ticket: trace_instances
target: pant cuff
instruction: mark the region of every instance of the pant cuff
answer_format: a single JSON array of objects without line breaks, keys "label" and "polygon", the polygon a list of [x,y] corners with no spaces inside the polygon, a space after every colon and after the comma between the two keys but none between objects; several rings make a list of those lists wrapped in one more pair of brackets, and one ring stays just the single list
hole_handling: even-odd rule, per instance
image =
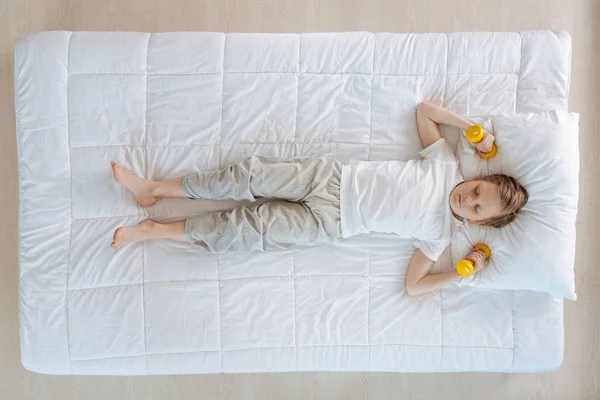
[{"label": "pant cuff", "polygon": [[182,190],[185,196],[189,199],[196,199],[199,197],[196,197],[194,193],[190,190],[190,184],[189,180],[193,177],[189,175],[183,178],[182,183]]}]

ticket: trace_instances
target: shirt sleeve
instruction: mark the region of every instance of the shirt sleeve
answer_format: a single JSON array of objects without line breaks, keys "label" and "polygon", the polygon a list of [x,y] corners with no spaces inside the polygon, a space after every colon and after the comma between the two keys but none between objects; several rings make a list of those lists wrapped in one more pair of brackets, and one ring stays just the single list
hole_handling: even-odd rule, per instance
[{"label": "shirt sleeve", "polygon": [[434,161],[446,163],[457,163],[457,159],[452,150],[450,146],[444,138],[440,138],[435,142],[430,145],[424,149],[419,153],[423,158],[430,161]]},{"label": "shirt sleeve", "polygon": [[422,251],[424,255],[432,261],[437,262],[439,258],[445,249],[449,244],[449,242],[447,243],[439,241],[427,241],[415,240],[413,243],[416,248]]}]

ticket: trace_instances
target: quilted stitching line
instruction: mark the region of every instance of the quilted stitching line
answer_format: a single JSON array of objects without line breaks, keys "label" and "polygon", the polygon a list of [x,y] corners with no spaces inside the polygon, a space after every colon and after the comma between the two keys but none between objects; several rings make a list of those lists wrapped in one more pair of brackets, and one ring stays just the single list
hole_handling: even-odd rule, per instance
[{"label": "quilted stitching line", "polygon": [[[125,145],[103,145],[81,146],[72,147],[72,149],[106,148],[169,148],[192,147],[214,147],[219,145],[232,147],[239,146],[274,145],[272,146],[287,146],[297,144],[307,145],[324,146],[333,144],[350,145],[357,147],[362,147],[370,144],[367,142],[355,142],[333,141],[308,141],[286,142],[266,142],[256,141],[254,142],[243,142],[241,143],[227,142],[211,144],[200,144],[178,145],[153,145],[147,146],[123,144]],[[420,146],[403,144],[387,143],[377,143],[376,146],[392,146],[410,148],[421,148]]]},{"label": "quilted stitching line", "polygon": [[[148,74],[149,52],[149,48],[152,34],[149,34],[147,43],[146,56],[145,102],[144,131],[143,140],[142,138],[143,146],[142,150],[143,154],[143,173],[146,178],[148,176],[147,161],[148,154],[146,146],[148,141]],[[148,373],[147,346],[146,312],[145,307],[145,278],[146,256],[146,246],[145,242],[142,242],[142,281],[141,285],[142,307],[142,320],[144,343],[144,352],[145,372]]]},{"label": "quilted stitching line", "polygon": [[[188,354],[213,353],[221,352],[221,350],[196,350],[184,352],[175,351],[151,353],[145,355],[149,356],[183,355]],[[302,349],[321,348],[361,348],[370,347],[367,345],[341,344],[325,344],[323,345],[312,345],[298,346]],[[229,353],[242,352],[252,350],[264,350],[293,349],[297,347],[292,346],[279,346],[275,347],[253,347],[230,349],[225,349],[222,352]],[[88,358],[72,360],[74,362],[98,361],[103,360],[119,359],[141,357],[145,354],[135,354],[133,355],[117,356],[93,358]],[[371,346],[376,347],[382,347],[395,346],[419,348],[438,348],[438,345],[426,345],[395,343],[389,343],[387,344],[376,344]],[[512,348],[495,347],[491,346],[447,346],[448,348],[457,349],[477,349],[494,350],[507,351]]]},{"label": "quilted stitching line", "polygon": [[142,255],[142,279],[141,286],[142,308],[142,322],[144,351],[145,361],[145,368],[146,374],[148,373],[147,350],[147,337],[145,305],[145,282],[144,273],[146,262],[146,252],[145,250],[146,246],[143,241],[141,249]]},{"label": "quilted stitching line", "polygon": [[520,45],[520,49],[519,68],[519,72],[517,76],[517,80],[515,92],[514,105],[514,111],[516,114],[517,110],[517,103],[519,91],[519,86],[521,77],[523,60],[523,38],[521,33],[519,33]]},{"label": "quilted stitching line", "polygon": [[515,334],[515,291],[513,291],[512,294],[511,316],[512,334],[512,352],[511,369],[514,369],[514,365],[516,349]]},{"label": "quilted stitching line", "polygon": [[[298,354],[297,350],[298,344],[297,312],[296,303],[296,253],[297,249],[294,245],[292,251],[292,261],[293,271],[292,275],[293,305],[293,315],[294,329],[293,333],[294,341],[294,361],[295,369],[298,370]],[[298,36],[298,63],[297,84],[296,113],[294,139],[294,145],[293,154],[296,156],[298,133],[298,110],[300,90],[299,88],[300,84],[301,66],[301,60],[302,36]]]},{"label": "quilted stitching line", "polygon": [[[371,372],[371,365],[370,328],[371,306],[371,246],[367,246],[368,266],[367,282],[368,286],[367,297],[367,344],[369,345],[368,356],[368,363],[367,370]],[[375,35],[372,35],[373,40],[372,61],[372,68],[370,98],[369,136],[369,142],[367,156],[367,160],[370,160],[371,155],[373,123],[373,90],[374,92],[375,63],[376,43],[377,43]]]},{"label": "quilted stitching line", "polygon": [[[221,288],[220,281],[221,283],[220,270],[220,255],[217,253],[217,289],[218,303],[219,345],[220,367],[221,372],[223,372],[223,348],[222,305]],[[221,82],[222,84],[221,101],[220,130],[218,152],[219,168],[222,168],[222,161],[221,144],[223,133],[224,96],[225,74],[225,61],[227,42],[229,35],[226,33],[223,43],[222,69],[221,71],[222,77]]]},{"label": "quilted stitching line", "polygon": [[[142,137],[142,172],[146,178],[148,175],[147,161],[148,153],[146,150],[146,145],[148,142],[148,60],[150,49],[150,41],[152,37],[152,34],[148,34],[148,41],[146,44],[146,66],[144,96],[145,103],[144,104],[144,133]],[[142,304],[142,331],[144,335],[144,367],[146,371],[148,375],[148,338],[146,332],[146,288],[145,283],[146,257],[146,244],[142,241],[142,282],[141,286]]]},{"label": "quilted stitching line", "polygon": [[292,259],[293,271],[292,280],[293,288],[292,286],[293,294],[293,305],[294,333],[293,331],[294,337],[294,357],[296,371],[298,368],[298,356],[297,352],[298,344],[297,340],[298,334],[297,324],[297,320],[296,313],[297,315],[296,300],[296,251],[297,249],[295,245],[292,250]]},{"label": "quilted stitching line", "polygon": [[[440,296],[440,340],[441,340],[439,348],[440,348],[440,358],[438,368],[438,370],[441,370],[443,361],[444,347],[444,323],[443,300],[443,288],[439,290]],[[450,43],[449,36],[450,35],[446,34],[446,73],[448,72],[450,52]],[[444,97],[443,101],[445,101],[446,93],[447,81],[447,73],[446,76],[443,95]],[[467,98],[467,108],[469,103]]]},{"label": "quilted stitching line", "polygon": [[229,35],[225,35],[223,42],[222,66],[221,73],[221,104],[220,121],[219,119],[220,127],[220,131],[217,144],[216,144],[218,161],[218,165],[219,169],[222,168],[222,152],[221,148],[223,133],[223,126],[224,104],[224,96],[225,74],[224,70],[225,64],[226,47],[228,36]]},{"label": "quilted stitching line", "polygon": [[444,81],[444,85],[442,95],[442,105],[445,105],[448,85],[448,79],[449,51],[449,38],[448,34],[445,35],[446,41],[446,61],[445,66]]},{"label": "quilted stitching line", "polygon": [[354,75],[394,77],[440,77],[444,75],[456,76],[475,75],[515,75],[518,73],[512,72],[457,72],[442,74],[393,74],[356,72],[311,72],[301,71],[297,72],[291,71],[263,71],[233,72],[229,71],[227,72],[202,72],[186,74],[174,73],[150,73],[146,74],[138,73],[114,73],[110,72],[84,73],[73,74],[70,76],[102,76],[106,75],[123,76],[170,76],[174,77],[181,76],[200,76],[223,75],[264,75],[268,74],[289,75],[296,75],[300,73],[307,75]]},{"label": "quilted stitching line", "polygon": [[[229,278],[218,277],[214,279],[191,279],[185,280],[151,281],[144,283],[149,285],[156,284],[172,284],[187,283],[210,282],[225,282],[263,279],[282,278],[289,278],[294,275],[269,275],[267,276],[235,277]],[[71,292],[109,288],[115,288],[133,286],[137,286],[142,283],[129,283],[125,284],[108,285],[85,287],[66,289]],[[304,274],[297,274],[296,277],[354,277],[356,278],[361,277],[365,278],[365,275],[361,274],[329,274],[308,273]],[[406,277],[403,275],[376,275],[376,277],[381,278],[389,277],[392,278],[399,278]]]},{"label": "quilted stitching line", "polygon": [[444,322],[443,301],[443,289],[439,289],[440,297],[440,328],[441,342],[439,346],[440,350],[440,358],[439,363],[438,370],[441,370],[442,367],[444,347]]},{"label": "quilted stitching line", "polygon": [[371,344],[370,331],[371,309],[371,246],[368,246],[368,266],[367,264],[368,269],[367,276],[368,280],[367,281],[368,285],[367,310],[367,343],[369,347],[368,356],[368,371],[371,371]]},{"label": "quilted stitching line", "polygon": [[296,156],[296,146],[295,146],[298,142],[298,124],[299,112],[298,112],[300,89],[299,90],[300,82],[300,76],[302,73],[300,68],[301,50],[302,39],[299,36],[298,45],[298,72],[296,73],[297,81],[296,86],[297,84],[296,103],[295,113],[294,142],[293,140],[294,146],[294,156]]},{"label": "quilted stitching line", "polygon": [[70,88],[70,74],[69,76],[70,67],[69,63],[70,55],[71,42],[73,35],[72,31],[69,36],[67,47],[67,126],[67,131],[69,151],[70,188],[70,198],[71,214],[69,242],[69,253],[67,261],[67,270],[65,282],[65,307],[66,319],[67,347],[69,367],[69,373],[72,374],[71,355],[70,329],[70,325],[68,289],[69,277],[71,261],[72,236],[73,234],[73,180],[71,152],[71,135],[70,112],[69,90]]},{"label": "quilted stitching line", "polygon": [[370,101],[369,131],[369,142],[367,156],[367,160],[370,160],[371,149],[372,145],[372,132],[373,102],[373,98],[374,76],[375,76],[374,71],[376,45],[376,41],[374,35],[373,37],[372,65],[371,78]]},{"label": "quilted stitching line", "polygon": [[[69,366],[69,372],[72,373],[71,358],[70,331],[69,304],[69,294],[70,290],[68,289],[69,281],[70,270],[71,260],[71,251],[69,251],[67,262],[67,270],[65,282],[65,305],[66,321],[67,347]],[[71,231],[69,237],[69,249],[71,248],[72,238],[73,234],[72,223],[71,224]]]},{"label": "quilted stitching line", "polygon": [[219,169],[222,168],[222,153],[221,149],[223,133],[223,126],[224,104],[224,97],[225,75],[225,71],[224,73],[225,64],[226,48],[228,36],[226,33],[223,43],[222,65],[221,76],[221,102],[220,125],[220,131],[218,139],[217,148],[218,153]]},{"label": "quilted stitching line", "polygon": [[81,149],[100,148],[152,148],[150,149],[157,148],[169,148],[192,147],[214,147],[216,143],[214,144],[197,144],[175,145],[148,145],[140,144],[142,145],[130,144],[101,145],[77,146],[72,147],[72,149],[77,149],[77,150]]},{"label": "quilted stitching line", "polygon": [[[223,346],[222,323],[222,316],[221,293],[221,288],[220,281],[221,283],[220,274],[220,256],[217,252],[217,258],[216,256],[217,262],[217,292],[218,300],[217,304],[218,308],[219,340],[219,347],[220,365],[220,369],[223,373]],[[190,282],[189,280],[185,282]]]}]

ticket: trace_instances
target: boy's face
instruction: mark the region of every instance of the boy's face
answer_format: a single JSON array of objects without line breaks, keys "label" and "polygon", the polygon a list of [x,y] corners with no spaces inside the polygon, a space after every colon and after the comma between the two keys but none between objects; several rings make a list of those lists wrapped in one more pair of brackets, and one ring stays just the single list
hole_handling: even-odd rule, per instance
[{"label": "boy's face", "polygon": [[480,221],[501,215],[504,209],[498,190],[498,185],[491,182],[476,180],[470,180],[462,183],[456,186],[452,191],[449,198],[451,208],[454,213],[472,223],[479,223],[483,225]]}]

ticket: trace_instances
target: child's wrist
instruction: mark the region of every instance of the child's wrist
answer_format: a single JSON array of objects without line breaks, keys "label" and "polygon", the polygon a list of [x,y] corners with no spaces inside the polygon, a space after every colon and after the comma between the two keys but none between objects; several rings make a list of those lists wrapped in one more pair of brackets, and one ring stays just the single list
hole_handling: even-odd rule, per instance
[{"label": "child's wrist", "polygon": [[462,128],[465,132],[471,127],[475,125],[475,124],[469,121],[465,121],[465,125]]}]

